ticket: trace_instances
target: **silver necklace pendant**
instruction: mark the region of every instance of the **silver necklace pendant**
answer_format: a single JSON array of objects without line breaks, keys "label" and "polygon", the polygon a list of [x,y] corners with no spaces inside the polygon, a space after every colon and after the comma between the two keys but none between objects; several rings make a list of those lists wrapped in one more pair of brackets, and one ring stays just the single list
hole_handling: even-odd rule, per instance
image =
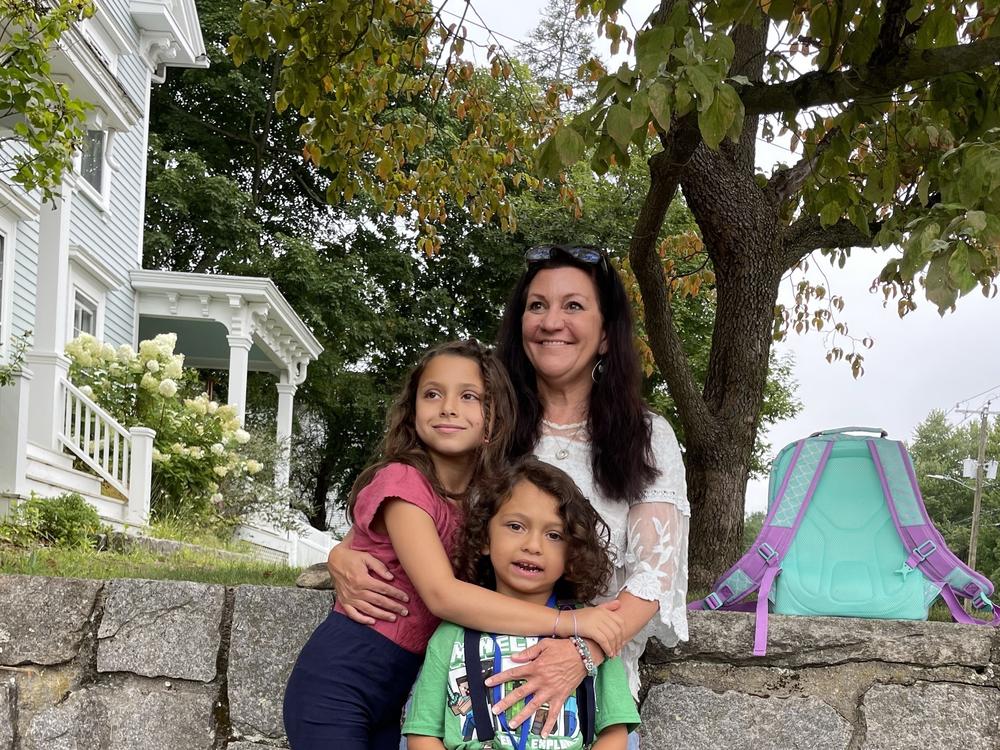
[{"label": "silver necklace pendant", "polygon": [[561,448],[556,452],[555,457],[559,460],[563,460],[569,457],[569,451],[565,448]]}]

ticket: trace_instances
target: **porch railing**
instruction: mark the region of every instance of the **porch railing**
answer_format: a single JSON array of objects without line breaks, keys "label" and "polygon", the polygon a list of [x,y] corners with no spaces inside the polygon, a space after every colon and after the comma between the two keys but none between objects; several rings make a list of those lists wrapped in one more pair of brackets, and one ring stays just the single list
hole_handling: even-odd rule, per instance
[{"label": "porch railing", "polygon": [[126,429],[84,393],[66,379],[61,379],[63,415],[62,426],[58,437],[59,443],[71,452],[129,502],[125,520],[136,525],[148,524],[154,430],[141,427]]}]

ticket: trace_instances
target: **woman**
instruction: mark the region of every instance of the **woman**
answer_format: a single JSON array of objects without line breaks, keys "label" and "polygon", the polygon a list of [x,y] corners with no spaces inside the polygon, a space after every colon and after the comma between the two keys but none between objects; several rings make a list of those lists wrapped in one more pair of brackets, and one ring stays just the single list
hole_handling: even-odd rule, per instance
[{"label": "woman", "polygon": [[[615,574],[604,599],[618,598],[629,641],[622,654],[633,696],[637,695],[639,683],[637,662],[650,636],[656,635],[667,647],[687,638],[686,603],[689,511],[680,449],[667,422],[647,409],[640,396],[640,368],[634,345],[631,313],[625,289],[604,252],[589,246],[542,245],[527,250],[527,269],[511,294],[499,335],[498,350],[520,398],[513,454],[531,453],[569,473],[610,529]],[[527,681],[498,704],[502,711],[531,693],[535,697],[510,724],[515,727],[543,703],[560,706],[586,674],[579,654],[568,640],[548,639],[522,653],[523,665],[487,680],[487,685],[518,678]],[[352,618],[367,623],[406,615],[405,596],[388,583],[392,576],[374,560],[341,544],[330,552],[329,565],[340,601]],[[548,724],[560,713],[552,709]]]}]

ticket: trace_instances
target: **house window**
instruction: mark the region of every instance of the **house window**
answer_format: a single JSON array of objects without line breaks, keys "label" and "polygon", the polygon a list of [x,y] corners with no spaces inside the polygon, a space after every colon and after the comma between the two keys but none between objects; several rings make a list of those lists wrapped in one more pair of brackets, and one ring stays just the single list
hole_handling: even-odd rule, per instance
[{"label": "house window", "polygon": [[73,331],[75,337],[85,333],[95,336],[97,335],[97,303],[78,291],[76,291],[74,299]]},{"label": "house window", "polygon": [[80,175],[99,193],[103,193],[103,185],[105,165],[105,156],[106,134],[104,130],[92,130],[88,129],[84,137],[80,166]]}]

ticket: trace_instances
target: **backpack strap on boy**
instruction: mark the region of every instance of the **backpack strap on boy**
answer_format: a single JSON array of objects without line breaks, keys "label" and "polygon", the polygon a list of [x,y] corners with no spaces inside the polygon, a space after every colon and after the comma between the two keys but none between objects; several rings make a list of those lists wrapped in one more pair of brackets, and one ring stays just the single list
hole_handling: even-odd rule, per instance
[{"label": "backpack strap on boy", "polygon": [[475,727],[476,736],[479,741],[486,742],[492,740],[495,735],[493,728],[492,716],[487,699],[479,648],[482,633],[471,629],[464,629],[464,646],[465,662]]},{"label": "backpack strap on boy", "polygon": [[[464,655],[474,721],[476,738],[481,742],[487,742],[495,738],[492,714],[487,697],[480,653],[481,632],[470,629],[464,629]],[[576,695],[582,735],[584,739],[584,747],[589,747],[594,743],[596,735],[596,696],[594,679],[588,675],[577,688]]]}]

